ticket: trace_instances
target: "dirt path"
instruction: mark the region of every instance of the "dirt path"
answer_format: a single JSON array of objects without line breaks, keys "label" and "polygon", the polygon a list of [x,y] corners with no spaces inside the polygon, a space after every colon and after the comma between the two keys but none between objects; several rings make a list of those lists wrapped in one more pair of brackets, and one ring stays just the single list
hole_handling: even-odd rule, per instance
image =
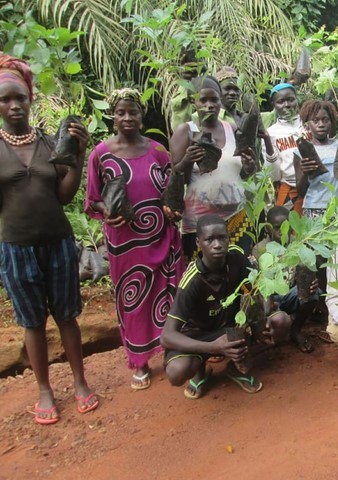
[{"label": "dirt path", "polygon": [[[122,349],[93,355],[85,359],[88,380],[101,396],[101,404],[97,411],[84,415],[77,414],[73,397],[72,382],[68,364],[54,364],[51,368],[51,376],[62,418],[58,424],[50,427],[35,425],[31,412],[36,396],[34,377],[28,369],[23,376],[0,379],[0,466],[0,479],[107,480],[182,480],[223,480],[236,478],[240,480],[338,480],[338,439],[337,435],[338,415],[338,350],[334,345],[318,344],[315,352],[308,356],[287,345],[260,356],[255,374],[264,382],[264,389],[256,395],[247,394],[221,375],[224,364],[215,365],[208,395],[196,402],[184,398],[182,388],[171,387],[163,375],[161,355],[152,361],[153,381],[151,389],[140,392],[132,392],[129,386],[130,376]],[[233,453],[228,453],[227,445],[233,446]]]}]

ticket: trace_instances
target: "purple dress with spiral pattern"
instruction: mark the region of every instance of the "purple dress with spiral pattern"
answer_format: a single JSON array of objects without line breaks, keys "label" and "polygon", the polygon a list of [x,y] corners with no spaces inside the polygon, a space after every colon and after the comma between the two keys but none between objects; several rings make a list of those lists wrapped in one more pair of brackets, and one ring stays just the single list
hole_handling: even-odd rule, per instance
[{"label": "purple dress with spiral pattern", "polygon": [[95,219],[103,219],[102,215],[91,208],[91,202],[102,202],[101,192],[105,179],[123,174],[127,184],[127,194],[137,217],[135,221],[122,227],[112,228],[103,222],[103,229],[107,242],[111,277],[115,287],[117,312],[123,342],[126,349],[130,368],[142,367],[156,351],[161,349],[159,340],[162,328],[174,296],[176,288],[185,268],[182,254],[180,234],[176,226],[167,220],[163,213],[161,202],[162,193],[168,182],[170,167],[170,159],[168,153],[163,146],[150,139],[148,152],[138,157],[123,159],[111,153],[105,142],[98,144],[89,157],[88,166],[87,192],[85,206],[86,213]]}]

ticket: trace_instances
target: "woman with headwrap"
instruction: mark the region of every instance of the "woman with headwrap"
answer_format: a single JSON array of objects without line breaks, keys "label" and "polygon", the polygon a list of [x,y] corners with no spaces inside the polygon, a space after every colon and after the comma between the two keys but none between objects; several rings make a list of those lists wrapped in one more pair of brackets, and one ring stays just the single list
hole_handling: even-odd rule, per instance
[{"label": "woman with headwrap", "polygon": [[[243,190],[240,184],[241,180],[254,173],[256,166],[253,152],[244,153],[242,157],[233,156],[236,147],[233,129],[229,123],[218,119],[221,106],[221,88],[217,80],[210,76],[203,76],[194,80],[195,90],[195,97],[194,101],[198,116],[198,122],[187,122],[180,125],[173,134],[170,143],[173,164],[176,172],[184,173],[187,185],[185,197],[185,207],[182,220],[182,238],[185,258],[188,263],[196,256],[196,226],[198,218],[204,214],[213,213],[228,221],[228,228],[231,242],[241,246],[248,255],[251,249],[251,239],[245,233],[249,225],[248,220],[243,209],[245,199]],[[191,144],[191,137],[198,132],[209,132],[216,144],[221,150],[221,156],[217,168],[209,173],[200,174],[198,164],[204,156],[205,152],[204,148],[198,145]]]},{"label": "woman with headwrap", "polygon": [[52,315],[58,326],[64,347],[73,372],[78,412],[85,413],[96,408],[98,404],[98,398],[89,388],[84,376],[80,331],[76,319],[81,310],[77,255],[72,229],[64,213],[62,206],[70,202],[78,189],[80,183],[88,135],[83,125],[71,123],[68,133],[78,140],[79,150],[76,167],[65,168],[48,162],[53,148],[53,138],[30,126],[29,116],[33,93],[32,75],[28,65],[23,61],[0,53],[0,113],[3,123],[0,133],[0,195],[2,202],[0,210],[0,276],[14,307],[17,323],[25,328],[25,344],[29,359],[37,380],[40,395],[35,407],[35,420],[40,424],[53,424],[60,419],[49,380],[46,323],[48,312]]},{"label": "woman with headwrap", "polygon": [[[170,170],[170,158],[164,146],[140,134],[144,106],[137,90],[126,88],[113,91],[108,100],[113,116],[116,135],[98,144],[89,157],[86,205],[86,212],[92,217],[103,221],[103,229],[107,242],[111,276],[115,288],[117,313],[123,342],[127,353],[129,368],[134,369],[131,386],[135,391],[150,387],[150,377],[149,360],[160,348],[160,334],[168,311],[184,268],[179,231],[176,226],[167,219],[162,209],[162,194],[168,182]],[[109,180],[123,176],[128,199],[134,209],[134,219],[129,221],[121,215],[112,215],[104,201],[103,193],[105,185]]]},{"label": "woman with headwrap", "polygon": [[293,209],[301,215],[303,199],[299,194],[296,187],[296,179],[295,170],[293,162],[293,153],[295,148],[297,148],[296,139],[302,132],[302,124],[298,112],[297,97],[295,88],[292,84],[286,83],[282,83],[275,86],[271,91],[270,98],[277,116],[277,121],[267,129],[267,134],[263,139],[262,146],[265,165],[271,167],[271,178],[276,186],[276,205],[281,206],[286,205],[289,209]]}]

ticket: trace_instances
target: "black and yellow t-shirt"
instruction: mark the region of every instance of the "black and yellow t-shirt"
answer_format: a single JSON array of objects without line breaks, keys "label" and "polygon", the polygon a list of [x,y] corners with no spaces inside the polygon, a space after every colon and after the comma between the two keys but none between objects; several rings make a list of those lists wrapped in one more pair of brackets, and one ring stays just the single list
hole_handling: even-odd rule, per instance
[{"label": "black and yellow t-shirt", "polygon": [[182,321],[182,332],[196,329],[204,331],[213,331],[223,326],[233,326],[235,323],[235,316],[239,309],[240,298],[239,297],[226,309],[223,307],[221,302],[234,292],[243,279],[248,276],[250,264],[245,256],[237,250],[231,250],[227,253],[225,266],[222,271],[215,273],[208,270],[199,257],[189,265],[181,280],[168,316],[176,320]]}]

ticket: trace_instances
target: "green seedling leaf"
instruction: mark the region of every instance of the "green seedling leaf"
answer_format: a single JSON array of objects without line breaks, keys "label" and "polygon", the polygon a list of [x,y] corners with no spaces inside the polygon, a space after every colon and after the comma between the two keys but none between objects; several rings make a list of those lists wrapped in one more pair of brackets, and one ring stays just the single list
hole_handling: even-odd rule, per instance
[{"label": "green seedling leaf", "polygon": [[272,242],[268,242],[266,246],[266,251],[276,257],[278,257],[284,255],[286,248],[282,245],[277,242],[273,241]]},{"label": "green seedling leaf", "polygon": [[236,314],[235,319],[236,324],[240,327],[243,327],[246,323],[246,315],[244,311],[241,310]]},{"label": "green seedling leaf", "polygon": [[316,256],[314,251],[304,245],[303,244],[299,250],[299,257],[300,261],[312,271],[316,271]]},{"label": "green seedling leaf", "polygon": [[267,269],[269,267],[273,264],[274,260],[274,256],[270,253],[266,252],[267,253],[263,253],[259,258],[259,267],[263,270]]}]

